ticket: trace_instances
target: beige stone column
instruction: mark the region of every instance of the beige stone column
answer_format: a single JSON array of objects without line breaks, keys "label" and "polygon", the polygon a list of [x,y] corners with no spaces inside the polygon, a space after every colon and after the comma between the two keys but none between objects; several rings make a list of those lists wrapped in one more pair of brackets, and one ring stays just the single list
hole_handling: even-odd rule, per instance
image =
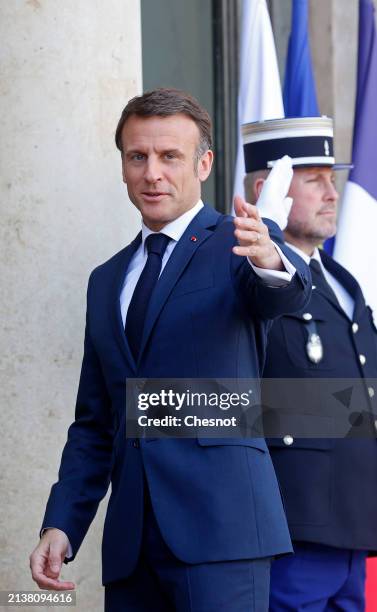
[{"label": "beige stone column", "polygon": [[[138,229],[138,217],[128,200],[121,179],[120,158],[113,141],[116,122],[126,101],[141,90],[141,45],[139,0],[63,0],[14,0],[0,4],[0,38],[2,42],[0,102],[1,141],[0,218],[1,244],[1,360],[0,370],[1,410],[0,521],[0,590],[37,589],[29,574],[28,556],[38,540],[38,533],[50,487],[55,480],[68,425],[72,421],[82,352],[87,277],[91,269],[126,244]],[[103,605],[100,568],[100,545],[103,517],[103,506],[74,563],[64,568],[63,576],[77,582],[77,612],[100,611]]]}]

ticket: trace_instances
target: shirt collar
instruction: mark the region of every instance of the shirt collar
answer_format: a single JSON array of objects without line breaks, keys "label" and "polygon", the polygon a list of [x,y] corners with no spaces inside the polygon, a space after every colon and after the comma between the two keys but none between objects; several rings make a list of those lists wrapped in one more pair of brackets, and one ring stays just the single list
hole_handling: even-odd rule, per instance
[{"label": "shirt collar", "polygon": [[323,266],[320,255],[319,249],[316,247],[313,252],[311,256],[310,256],[296,246],[288,242],[285,244],[300,256],[305,262],[308,266],[310,264],[310,260],[313,259],[317,260],[320,264],[323,269]]},{"label": "shirt collar", "polygon": [[[162,228],[161,233],[165,234],[172,240],[176,242],[180,239],[186,229],[192,220],[198,213],[204,205],[201,199],[197,204],[193,207],[171,222]],[[145,249],[145,240],[150,234],[155,233],[146,226],[142,220],[142,244]]]}]

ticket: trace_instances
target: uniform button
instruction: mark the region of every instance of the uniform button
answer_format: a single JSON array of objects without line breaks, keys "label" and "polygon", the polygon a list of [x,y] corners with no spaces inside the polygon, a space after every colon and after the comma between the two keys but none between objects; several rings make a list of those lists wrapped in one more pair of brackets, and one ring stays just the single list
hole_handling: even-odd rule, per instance
[{"label": "uniform button", "polygon": [[302,316],[304,320],[308,321],[312,319],[312,314],[307,312],[308,313],[304,313]]},{"label": "uniform button", "polygon": [[284,444],[288,446],[292,445],[294,440],[292,436],[290,435],[285,435],[283,439]]},{"label": "uniform button", "polygon": [[374,422],[375,428],[377,431],[377,418]]},{"label": "uniform button", "polygon": [[140,448],[140,443],[138,439],[137,439],[135,440],[134,440],[132,444],[134,448]]},{"label": "uniform button", "polygon": [[365,355],[361,354],[360,353],[359,358],[361,365],[365,365],[366,361],[366,359]]},{"label": "uniform button", "polygon": [[370,398],[373,398],[375,394],[374,388],[370,386],[369,388],[368,386],[368,393]]},{"label": "uniform button", "polygon": [[359,326],[355,321],[352,325],[352,330],[354,334],[357,333],[357,332],[359,328]]},{"label": "uniform button", "polygon": [[312,285],[312,290],[316,289],[316,285]]}]

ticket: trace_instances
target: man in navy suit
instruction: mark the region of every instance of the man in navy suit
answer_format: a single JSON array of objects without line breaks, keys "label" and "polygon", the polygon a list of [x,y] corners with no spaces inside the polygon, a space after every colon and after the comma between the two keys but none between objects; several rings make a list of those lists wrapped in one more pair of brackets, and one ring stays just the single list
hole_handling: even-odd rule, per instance
[{"label": "man in navy suit", "polygon": [[278,225],[260,218],[256,208],[237,198],[235,219],[222,215],[200,201],[200,186],[210,173],[212,162],[210,118],[205,110],[188,93],[162,88],[132,99],[124,109],[116,133],[116,143],[122,154],[123,177],[131,200],[142,214],[142,230],[132,243],[93,272],[88,287],[85,343],[75,420],[69,431],[57,482],[52,488],[42,527],[41,541],[31,556],[32,575],[41,588],[68,589],[75,585],[59,581],[62,560],[73,560],[110,482],[112,487],[103,534],[103,578],[106,610],[203,611],[261,612],[268,608],[270,557],[291,551],[290,540],[272,463],[263,438],[130,439],[126,434],[126,378],[258,378],[265,358],[266,331],[273,317],[305,307],[310,294],[310,277],[306,264],[285,248]]},{"label": "man in navy suit", "polygon": [[[288,194],[293,200],[284,233],[287,244],[311,267],[313,287],[310,303],[295,313],[285,315],[274,322],[270,331],[264,373],[265,378],[314,378],[310,394],[319,378],[360,379],[361,394],[357,406],[352,404],[352,397],[348,392],[340,405],[350,425],[359,412],[359,422],[369,416],[370,427],[369,436],[357,439],[357,426],[352,431],[354,439],[328,438],[324,429],[322,438],[296,437],[288,430],[268,441],[271,454],[282,491],[295,554],[275,561],[272,566],[270,610],[274,612],[343,610],[348,612],[364,610],[365,562],[367,551],[377,551],[377,445],[375,439],[375,423],[371,415],[375,409],[375,390],[370,379],[377,378],[377,334],[370,309],[366,306],[360,287],[352,275],[317,246],[336,232],[337,195],[334,183],[334,169],[338,169],[333,156],[333,130],[331,118],[308,118],[273,120],[245,126],[246,190],[250,202],[260,201],[264,210],[262,191],[271,161],[286,154],[291,156],[294,174]],[[313,404],[311,399],[304,395],[300,398],[303,410]],[[344,384],[346,390],[353,386],[346,380]],[[284,407],[280,396],[280,408]]]}]

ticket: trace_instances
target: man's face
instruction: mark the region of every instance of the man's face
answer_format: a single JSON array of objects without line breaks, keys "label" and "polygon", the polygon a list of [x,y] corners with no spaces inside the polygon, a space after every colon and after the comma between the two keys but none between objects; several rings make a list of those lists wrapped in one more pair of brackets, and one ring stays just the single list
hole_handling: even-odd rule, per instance
[{"label": "man's face", "polygon": [[288,195],[293,198],[293,202],[285,234],[286,240],[293,243],[311,253],[313,248],[336,233],[336,218],[338,194],[334,185],[334,171],[330,168],[315,167],[295,169],[294,174]]},{"label": "man's face", "polygon": [[146,225],[152,230],[157,231],[193,207],[200,200],[201,184],[209,175],[212,163],[212,151],[207,151],[197,163],[196,153],[199,142],[199,129],[193,120],[182,114],[165,117],[156,116],[148,117],[131,116],[126,122],[122,130],[123,162],[123,179],[126,184],[130,199],[139,210]]}]

